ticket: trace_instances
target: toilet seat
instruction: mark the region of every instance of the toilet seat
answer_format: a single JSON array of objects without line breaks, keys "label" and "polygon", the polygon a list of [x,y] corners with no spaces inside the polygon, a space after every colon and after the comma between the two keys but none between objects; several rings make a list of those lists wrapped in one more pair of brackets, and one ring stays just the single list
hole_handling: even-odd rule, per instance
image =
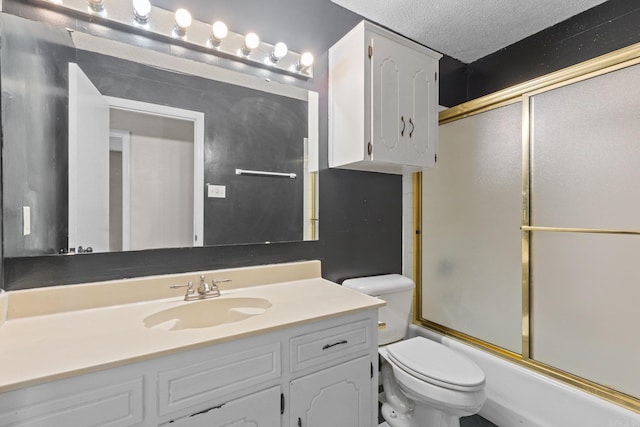
[{"label": "toilet seat", "polygon": [[426,382],[452,390],[465,391],[475,391],[483,389],[485,384],[485,374],[474,362],[443,345],[422,337],[417,337],[408,340],[402,341],[386,346],[386,352],[389,358],[396,366],[409,374]]}]

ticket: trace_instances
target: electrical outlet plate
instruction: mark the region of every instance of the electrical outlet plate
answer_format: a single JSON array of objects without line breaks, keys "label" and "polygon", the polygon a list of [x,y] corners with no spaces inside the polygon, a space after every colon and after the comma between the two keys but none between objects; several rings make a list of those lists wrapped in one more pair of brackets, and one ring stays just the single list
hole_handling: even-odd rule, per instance
[{"label": "electrical outlet plate", "polygon": [[207,184],[207,190],[209,199],[210,198],[226,198],[226,186],[222,185],[219,185]]}]

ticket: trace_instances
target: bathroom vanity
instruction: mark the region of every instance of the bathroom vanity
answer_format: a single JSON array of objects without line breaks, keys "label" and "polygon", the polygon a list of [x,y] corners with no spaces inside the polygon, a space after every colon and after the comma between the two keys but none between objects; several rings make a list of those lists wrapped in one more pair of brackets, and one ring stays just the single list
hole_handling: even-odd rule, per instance
[{"label": "bathroom vanity", "polygon": [[[315,261],[81,285],[76,285],[9,293],[8,319],[0,328],[0,367],[0,426],[35,425],[184,426],[376,426],[377,376],[377,308],[384,303],[320,278],[320,263]],[[169,285],[197,279],[201,273],[208,279],[232,279],[220,285],[222,296],[210,299],[184,302],[179,290],[169,289]]]}]

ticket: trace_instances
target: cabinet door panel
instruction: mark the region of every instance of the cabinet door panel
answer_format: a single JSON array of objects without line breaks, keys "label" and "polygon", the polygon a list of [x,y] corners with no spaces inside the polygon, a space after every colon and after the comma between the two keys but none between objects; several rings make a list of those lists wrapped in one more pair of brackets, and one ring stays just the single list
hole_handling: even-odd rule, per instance
[{"label": "cabinet door panel", "polygon": [[403,116],[401,109],[401,69],[402,65],[398,63],[397,50],[397,44],[378,36],[374,36],[371,42],[373,47],[371,88],[372,100],[371,104],[372,108],[371,136],[373,147],[371,159],[380,162],[402,163],[405,156],[405,151],[402,141],[402,133],[407,131],[407,118]]},{"label": "cabinet door panel", "polygon": [[114,427],[138,425],[144,421],[144,386],[142,377],[131,378],[124,374],[99,372],[94,374],[22,389],[2,395],[0,399],[0,426],[25,426],[36,427],[100,425]]},{"label": "cabinet door panel", "polygon": [[434,166],[437,140],[437,120],[438,114],[436,110],[437,88],[436,73],[437,69],[436,65],[425,61],[419,53],[410,52],[407,57],[407,75],[408,79],[407,86],[408,93],[406,98],[409,103],[409,111],[410,121],[408,129],[408,139],[406,164],[423,167]]},{"label": "cabinet door panel", "polygon": [[263,346],[251,348],[242,351],[223,349],[216,358],[194,361],[174,368],[161,370],[158,374],[158,411],[160,415],[166,415],[179,410],[201,405],[214,401],[218,402],[230,393],[244,389],[264,381],[274,380],[280,377],[281,368],[280,361],[280,343],[274,343]]},{"label": "cabinet door panel", "polygon": [[279,427],[281,422],[280,405],[280,387],[275,387],[246,396],[232,401],[212,409],[176,420],[166,424],[163,426],[181,427]]},{"label": "cabinet door panel", "polygon": [[292,381],[290,390],[292,411],[291,422],[291,427],[369,427],[371,420],[371,388],[370,357],[366,356],[315,373]]}]

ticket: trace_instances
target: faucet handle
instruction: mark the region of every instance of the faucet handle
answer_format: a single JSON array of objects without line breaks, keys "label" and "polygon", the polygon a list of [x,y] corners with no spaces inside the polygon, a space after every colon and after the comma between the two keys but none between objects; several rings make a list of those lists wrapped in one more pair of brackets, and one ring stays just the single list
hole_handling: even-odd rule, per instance
[{"label": "faucet handle", "polygon": [[185,300],[194,294],[193,282],[189,281],[187,284],[183,284],[171,285],[170,288],[173,289],[181,288],[186,287],[187,289],[185,295]]},{"label": "faucet handle", "polygon": [[220,296],[220,291],[218,285],[218,283],[231,281],[231,279],[212,279],[212,285],[211,283],[210,293],[215,297]]}]

